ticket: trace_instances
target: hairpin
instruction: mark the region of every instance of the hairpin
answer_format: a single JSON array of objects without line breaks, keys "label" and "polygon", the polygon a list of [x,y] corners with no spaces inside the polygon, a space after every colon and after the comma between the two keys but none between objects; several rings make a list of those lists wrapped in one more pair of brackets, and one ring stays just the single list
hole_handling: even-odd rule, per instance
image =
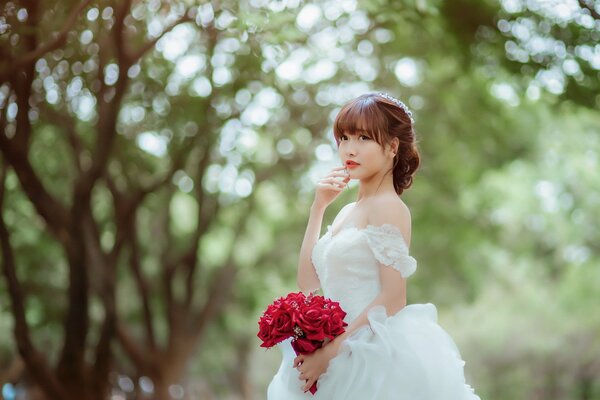
[{"label": "hairpin", "polygon": [[404,112],[408,115],[411,121],[411,124],[415,122],[412,116],[412,113],[404,103],[398,99],[394,97],[387,94],[388,93],[379,92],[378,95],[389,100],[393,102],[401,108],[402,108]]}]

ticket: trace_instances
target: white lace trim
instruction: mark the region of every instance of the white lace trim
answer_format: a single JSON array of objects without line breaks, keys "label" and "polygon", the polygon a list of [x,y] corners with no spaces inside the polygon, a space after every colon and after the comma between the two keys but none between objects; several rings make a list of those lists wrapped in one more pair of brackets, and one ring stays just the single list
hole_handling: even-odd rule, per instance
[{"label": "white lace trim", "polygon": [[417,263],[413,257],[409,255],[408,248],[400,229],[394,225],[388,223],[378,226],[369,224],[361,230],[365,232],[367,238],[367,242],[377,260],[382,264],[391,267],[400,272],[402,276],[406,278],[414,273],[416,269]]}]

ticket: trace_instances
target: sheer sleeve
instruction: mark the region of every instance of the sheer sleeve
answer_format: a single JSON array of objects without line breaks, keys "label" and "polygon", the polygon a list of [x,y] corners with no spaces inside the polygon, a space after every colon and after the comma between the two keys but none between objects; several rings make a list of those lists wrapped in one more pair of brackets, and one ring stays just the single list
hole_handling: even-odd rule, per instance
[{"label": "sheer sleeve", "polygon": [[364,229],[367,239],[368,244],[376,259],[382,264],[393,268],[399,272],[405,278],[413,274],[416,270],[417,262],[413,257],[409,255],[408,248],[399,228],[391,224],[384,224],[380,226],[369,225]]}]

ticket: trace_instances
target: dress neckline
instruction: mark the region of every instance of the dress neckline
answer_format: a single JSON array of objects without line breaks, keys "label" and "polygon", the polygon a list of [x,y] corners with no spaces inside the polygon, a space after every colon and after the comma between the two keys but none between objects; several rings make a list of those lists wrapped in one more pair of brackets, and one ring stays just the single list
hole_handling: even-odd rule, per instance
[{"label": "dress neckline", "polygon": [[364,227],[357,227],[354,222],[350,221],[342,225],[342,226],[334,235],[331,230],[332,225],[327,225],[327,234],[328,232],[331,240],[335,238],[344,231],[349,230],[353,230],[358,232],[369,231],[369,230],[382,231],[389,233],[396,233],[400,237],[404,244],[408,247],[407,243],[403,235],[398,227],[394,225],[389,223],[385,223],[381,225],[368,224]]}]

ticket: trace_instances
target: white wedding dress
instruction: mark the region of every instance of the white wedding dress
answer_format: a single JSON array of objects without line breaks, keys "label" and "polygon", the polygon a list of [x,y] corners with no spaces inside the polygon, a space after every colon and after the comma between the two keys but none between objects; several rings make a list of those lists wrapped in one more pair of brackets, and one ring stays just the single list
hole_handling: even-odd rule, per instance
[{"label": "white wedding dress", "polygon": [[[305,382],[299,379],[299,371],[292,366],[296,355],[290,344],[291,338],[277,345],[282,351],[282,361],[278,371],[269,384],[267,400],[297,400],[301,399],[324,400],[480,400],[470,386],[466,384],[463,369],[465,364],[453,340],[437,323],[437,309],[432,303],[408,305],[392,316],[388,316],[384,307],[380,305],[371,308],[368,313],[369,324],[360,327],[343,342],[337,355],[330,361],[327,371],[317,380],[317,393],[303,392],[301,388]],[[360,228],[347,223],[333,236],[330,224],[326,232],[313,247],[312,258],[325,297],[338,301],[347,314],[345,320],[349,325],[380,292],[379,268],[395,268],[406,278],[416,270],[416,260],[410,256],[405,242],[398,228],[390,224]]]}]

